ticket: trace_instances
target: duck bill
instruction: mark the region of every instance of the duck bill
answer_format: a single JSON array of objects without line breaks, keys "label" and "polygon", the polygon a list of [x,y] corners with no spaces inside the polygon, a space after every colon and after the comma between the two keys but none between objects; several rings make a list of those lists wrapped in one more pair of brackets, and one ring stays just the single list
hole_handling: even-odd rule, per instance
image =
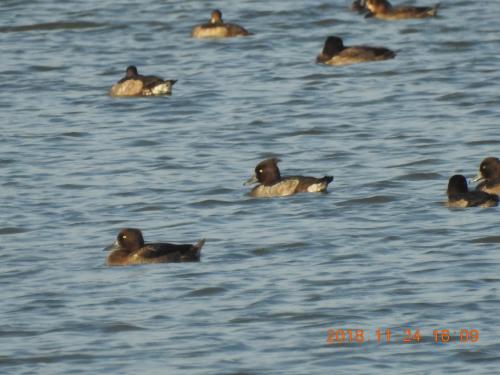
[{"label": "duck bill", "polygon": [[253,175],[246,181],[244,183],[245,187],[247,185],[249,185],[253,184],[258,183],[258,180],[255,174]]},{"label": "duck bill", "polygon": [[471,182],[476,182],[484,179],[484,177],[480,174],[477,175],[471,179]]},{"label": "duck bill", "polygon": [[117,241],[114,242],[110,245],[104,248],[103,251],[113,251],[119,248],[119,245]]},{"label": "duck bill", "polygon": [[244,186],[253,184],[258,182],[258,180],[255,174],[252,176],[243,184]]}]

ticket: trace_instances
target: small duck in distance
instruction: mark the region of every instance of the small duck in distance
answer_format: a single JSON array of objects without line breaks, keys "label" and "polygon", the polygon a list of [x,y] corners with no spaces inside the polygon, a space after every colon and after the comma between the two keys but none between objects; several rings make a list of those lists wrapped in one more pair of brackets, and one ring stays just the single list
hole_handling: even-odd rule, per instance
[{"label": "small duck in distance", "polygon": [[229,23],[225,23],[222,19],[222,14],[220,10],[216,9],[211,12],[211,17],[208,23],[207,23],[193,27],[191,32],[191,36],[195,38],[221,38],[252,35],[246,29],[238,25]]},{"label": "small duck in distance", "polygon": [[396,56],[395,52],[383,47],[359,46],[344,46],[342,39],[336,36],[329,36],[326,40],[322,52],[316,57],[316,62],[329,65],[334,65],[338,66],[366,62],[380,61],[394,58]]},{"label": "small duck in distance", "polygon": [[276,158],[271,158],[260,162],[255,168],[255,174],[243,184],[248,185],[258,183],[248,194],[253,197],[272,197],[293,195],[297,193],[308,192],[325,192],[329,183],[333,181],[333,176],[325,176],[321,178],[302,176],[289,176],[281,177],[280,171],[277,165],[280,160]]},{"label": "small duck in distance", "polygon": [[150,243],[145,243],[141,231],[135,228],[125,228],[120,231],[114,243],[104,249],[106,251],[111,251],[106,262],[110,266],[119,266],[154,263],[179,262],[190,262],[199,261],[201,250],[205,242],[204,238],[193,244]]},{"label": "small duck in distance", "polygon": [[472,207],[490,207],[497,206],[499,198],[497,195],[487,193],[480,191],[469,191],[468,188],[466,178],[462,175],[454,175],[449,180],[447,191],[448,200],[446,204],[447,207],[459,208]]},{"label": "small duck in distance", "polygon": [[155,76],[144,76],[139,74],[136,66],[131,65],[126,68],[125,77],[121,79],[111,87],[110,95],[115,97],[128,96],[146,96],[169,95],[172,91],[172,86],[178,81],[174,80],[164,80]]},{"label": "small duck in distance", "polygon": [[373,17],[384,20],[394,20],[418,18],[423,18],[436,16],[439,4],[431,6],[392,6],[390,2],[386,0],[360,0],[360,5],[364,6],[370,13],[365,17]]},{"label": "small duck in distance", "polygon": [[479,170],[478,174],[472,179],[473,182],[482,181],[476,186],[476,190],[481,191],[492,194],[500,194],[500,160],[495,157],[487,157],[480,162]]}]

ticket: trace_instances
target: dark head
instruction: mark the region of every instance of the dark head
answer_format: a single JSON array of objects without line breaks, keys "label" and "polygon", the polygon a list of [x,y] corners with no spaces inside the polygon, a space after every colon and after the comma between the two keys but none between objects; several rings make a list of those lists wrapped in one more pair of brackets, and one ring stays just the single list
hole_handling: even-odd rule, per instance
[{"label": "dark head", "polygon": [[116,247],[122,250],[126,250],[128,252],[132,252],[144,246],[144,240],[141,232],[139,229],[131,228],[125,228],[120,231],[115,242]]},{"label": "dark head", "polygon": [[211,16],[210,23],[215,24],[224,22],[222,20],[222,14],[220,10],[216,9],[211,12]]},{"label": "dark head", "polygon": [[259,163],[255,168],[255,176],[258,181],[259,182],[264,185],[271,185],[280,180],[281,176],[280,177],[280,172],[278,166],[279,159],[275,158],[270,158],[272,159],[267,159]]},{"label": "dark head", "polygon": [[362,12],[366,10],[365,7],[365,0],[354,0],[352,4],[351,5],[351,10],[359,12]]},{"label": "dark head", "polygon": [[126,70],[126,78],[133,78],[138,76],[138,72],[136,66],[128,66]]},{"label": "dark head", "polygon": [[462,175],[453,175],[449,180],[449,182],[447,192],[448,197],[460,194],[466,193],[468,192],[468,188],[466,178]]},{"label": "dark head", "polygon": [[322,53],[325,57],[330,58],[342,51],[345,47],[344,47],[342,39],[338,37],[334,36],[328,36],[324,44],[324,47]]},{"label": "dark head", "polygon": [[493,180],[500,179],[500,160],[495,157],[486,157],[481,163],[479,169],[479,174],[482,179]]}]

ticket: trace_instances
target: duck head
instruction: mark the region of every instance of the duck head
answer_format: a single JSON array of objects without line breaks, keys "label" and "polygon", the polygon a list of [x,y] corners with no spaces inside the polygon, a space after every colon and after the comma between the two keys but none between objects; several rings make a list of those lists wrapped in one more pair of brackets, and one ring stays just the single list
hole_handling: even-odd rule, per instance
[{"label": "duck head", "polygon": [[453,175],[449,180],[447,191],[447,195],[450,196],[456,195],[468,192],[468,188],[466,178],[462,175]]},{"label": "duck head", "polygon": [[213,24],[219,24],[223,23],[222,18],[222,14],[220,10],[216,9],[211,12],[211,16],[210,23]]},{"label": "duck head", "polygon": [[277,165],[280,160],[276,158],[271,158],[260,162],[255,168],[255,173],[250,179],[246,181],[245,186],[254,183],[260,183],[263,185],[271,185],[279,181],[281,177],[279,169]]},{"label": "duck head", "polygon": [[125,228],[120,231],[114,243],[104,249],[106,251],[121,250],[130,253],[144,246],[144,241],[142,233],[139,229],[133,228]]}]

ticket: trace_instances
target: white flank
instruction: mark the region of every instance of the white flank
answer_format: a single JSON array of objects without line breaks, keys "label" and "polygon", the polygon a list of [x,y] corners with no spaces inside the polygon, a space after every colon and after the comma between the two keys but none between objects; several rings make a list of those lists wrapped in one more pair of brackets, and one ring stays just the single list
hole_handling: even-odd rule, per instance
[{"label": "white flank", "polygon": [[310,192],[321,192],[325,189],[325,185],[322,181],[321,183],[313,184],[309,186],[308,185],[307,191]]},{"label": "white flank", "polygon": [[172,86],[169,81],[156,86],[151,89],[151,93],[154,95],[159,95],[170,94],[171,92]]}]

